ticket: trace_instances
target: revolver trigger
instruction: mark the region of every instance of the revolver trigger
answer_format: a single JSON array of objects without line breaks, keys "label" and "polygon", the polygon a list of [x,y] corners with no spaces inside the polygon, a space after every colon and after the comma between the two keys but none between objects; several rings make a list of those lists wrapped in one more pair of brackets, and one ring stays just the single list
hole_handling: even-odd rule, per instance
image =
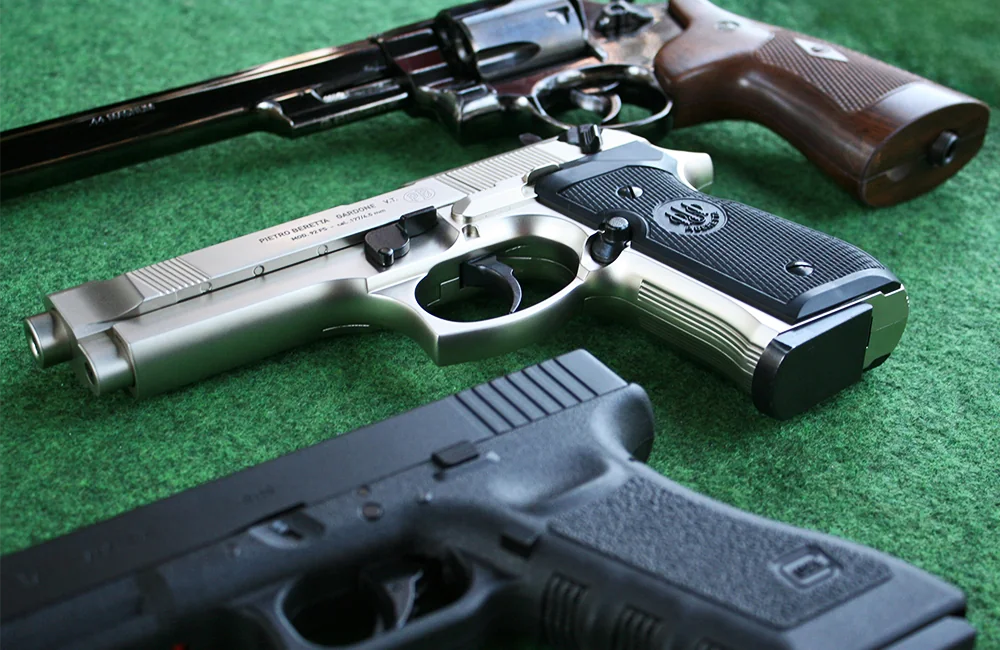
[{"label": "revolver trigger", "polygon": [[615,94],[608,97],[610,104],[608,109],[601,121],[601,124],[608,124],[615,120],[621,112],[623,105],[622,101],[619,95]]},{"label": "revolver trigger", "polygon": [[515,277],[513,268],[499,261],[495,255],[490,255],[464,262],[460,266],[460,287],[483,287],[496,289],[506,294],[511,302],[510,314],[516,312],[521,303],[523,295],[522,288]]},{"label": "revolver trigger", "polygon": [[569,94],[571,102],[577,107],[586,111],[602,116],[601,123],[607,123],[615,119],[622,109],[622,100],[618,94],[603,94],[618,85],[613,84],[606,88],[595,89],[590,92],[578,89],[572,89]]}]

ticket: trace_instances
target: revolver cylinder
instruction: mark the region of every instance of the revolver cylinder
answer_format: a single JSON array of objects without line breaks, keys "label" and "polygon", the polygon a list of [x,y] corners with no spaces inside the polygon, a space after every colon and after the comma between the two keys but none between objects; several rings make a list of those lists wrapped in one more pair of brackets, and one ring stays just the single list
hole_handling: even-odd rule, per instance
[{"label": "revolver cylinder", "polygon": [[590,48],[586,36],[586,27],[580,6],[572,0],[528,0],[517,2],[509,2],[482,12],[456,16],[449,9],[440,13],[437,20],[438,29],[451,45],[453,53],[462,67],[484,80],[508,76],[585,56]]}]

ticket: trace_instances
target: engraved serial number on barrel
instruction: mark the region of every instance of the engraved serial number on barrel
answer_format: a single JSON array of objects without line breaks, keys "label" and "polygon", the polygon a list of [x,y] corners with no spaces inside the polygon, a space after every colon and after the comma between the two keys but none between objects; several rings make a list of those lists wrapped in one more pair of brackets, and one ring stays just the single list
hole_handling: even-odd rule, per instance
[{"label": "engraved serial number on barrel", "polygon": [[115,121],[150,112],[155,110],[155,106],[152,102],[136,106],[123,109],[111,112],[91,118],[88,126],[96,126]]}]

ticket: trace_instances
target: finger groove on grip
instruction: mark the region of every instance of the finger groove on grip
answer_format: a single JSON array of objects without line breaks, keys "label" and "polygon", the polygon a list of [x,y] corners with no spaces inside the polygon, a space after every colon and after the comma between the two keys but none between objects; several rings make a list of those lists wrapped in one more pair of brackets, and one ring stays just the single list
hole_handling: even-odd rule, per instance
[{"label": "finger groove on grip", "polygon": [[554,575],[548,582],[543,595],[541,618],[545,640],[554,646],[568,650],[577,650],[579,646],[577,638],[578,627],[581,616],[581,605],[587,593],[587,588],[562,575]]},{"label": "finger groove on grip", "polygon": [[844,111],[852,112],[864,109],[873,104],[891,91],[913,81],[918,81],[919,77],[856,52],[836,47],[800,34],[779,30],[774,37],[755,53],[757,59],[763,63],[780,68],[803,79],[827,95]]},{"label": "finger groove on grip", "polygon": [[893,573],[886,564],[852,549],[817,540],[762,520],[755,520],[708,501],[696,501],[671,484],[660,485],[642,478],[633,478],[603,501],[594,502],[560,516],[550,526],[554,533],[747,616],[781,629],[794,627],[890,579]]}]

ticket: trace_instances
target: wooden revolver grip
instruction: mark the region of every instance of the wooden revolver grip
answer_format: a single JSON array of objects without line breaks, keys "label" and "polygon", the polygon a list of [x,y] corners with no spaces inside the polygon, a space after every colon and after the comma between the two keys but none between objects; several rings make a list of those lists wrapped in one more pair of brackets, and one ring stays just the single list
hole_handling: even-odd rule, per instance
[{"label": "wooden revolver grip", "polygon": [[721,9],[704,0],[671,0],[669,11],[685,30],[662,47],[654,60],[658,80],[675,101],[674,123],[677,128],[720,119],[747,119],[760,123],[781,135],[862,202],[875,206],[893,205],[927,192],[953,175],[975,156],[983,141],[990,115],[985,103],[859,53],[811,37],[750,20]]}]

